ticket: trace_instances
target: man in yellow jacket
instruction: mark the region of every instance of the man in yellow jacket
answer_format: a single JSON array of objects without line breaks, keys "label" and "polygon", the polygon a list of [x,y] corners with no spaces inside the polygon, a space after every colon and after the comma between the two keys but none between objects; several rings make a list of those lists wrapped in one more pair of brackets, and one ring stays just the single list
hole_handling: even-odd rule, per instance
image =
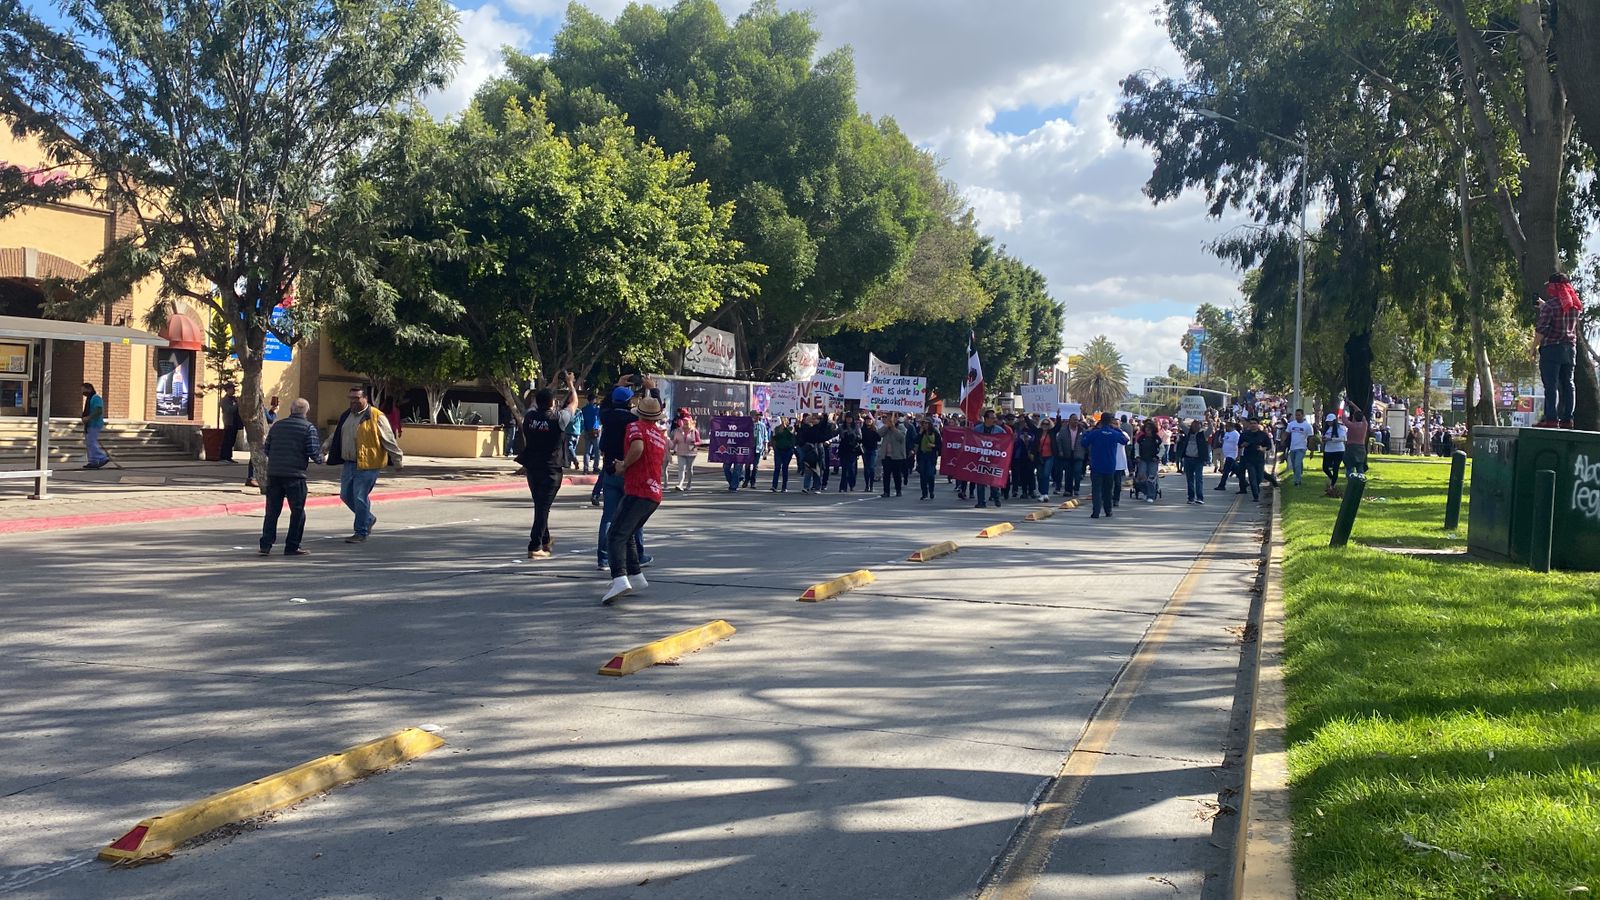
[{"label": "man in yellow jacket", "polygon": [[341,415],[338,425],[324,447],[329,464],[342,464],[340,495],[343,502],[354,514],[354,533],[345,539],[345,543],[364,543],[377,517],[371,515],[369,497],[383,468],[392,464],[398,471],[404,457],[387,418],[377,409],[371,405],[365,387],[352,387],[349,393],[350,409]]}]

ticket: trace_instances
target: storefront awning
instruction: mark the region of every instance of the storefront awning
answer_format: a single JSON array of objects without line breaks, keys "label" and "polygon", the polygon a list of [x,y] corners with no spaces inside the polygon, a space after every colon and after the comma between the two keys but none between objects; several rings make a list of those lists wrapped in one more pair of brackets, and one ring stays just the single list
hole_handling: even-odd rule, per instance
[{"label": "storefront awning", "polygon": [[129,327],[12,316],[0,316],[0,339],[38,339],[75,342],[95,342],[132,345],[165,346],[169,342],[160,336]]}]

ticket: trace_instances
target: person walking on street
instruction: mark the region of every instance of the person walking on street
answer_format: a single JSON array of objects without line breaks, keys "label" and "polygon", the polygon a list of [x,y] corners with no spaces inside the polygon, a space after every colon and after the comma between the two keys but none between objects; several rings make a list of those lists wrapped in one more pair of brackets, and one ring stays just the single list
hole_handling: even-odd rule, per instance
[{"label": "person walking on street", "polygon": [[1180,437],[1178,446],[1179,460],[1186,482],[1188,503],[1204,505],[1203,489],[1212,454],[1211,437],[1205,430],[1203,421],[1197,418],[1190,421],[1189,430]]},{"label": "person walking on street", "polygon": [[1245,488],[1242,469],[1238,461],[1238,451],[1240,436],[1238,422],[1229,420],[1221,437],[1220,449],[1222,456],[1222,467],[1220,481],[1214,490],[1221,491],[1226,489],[1230,475],[1237,475],[1241,490]]},{"label": "person walking on street", "polygon": [[850,413],[845,416],[844,423],[838,433],[838,450],[841,466],[839,492],[855,492],[858,482],[858,471],[862,450],[863,432],[854,413]]},{"label": "person walking on street", "polygon": [[908,458],[907,431],[899,422],[897,413],[892,412],[887,414],[884,424],[879,430],[884,474],[882,498],[890,498],[892,489],[895,497],[901,496],[906,475]]},{"label": "person walking on street", "polygon": [[1134,442],[1135,456],[1135,491],[1140,494],[1147,503],[1155,503],[1159,488],[1159,471],[1163,445],[1158,431],[1153,420],[1147,418],[1142,424]]},{"label": "person walking on street", "polygon": [[1261,484],[1265,477],[1264,468],[1272,446],[1270,435],[1263,429],[1259,420],[1251,419],[1240,438],[1240,463],[1242,467],[1240,494],[1245,493],[1246,485],[1254,501],[1259,501]]},{"label": "person walking on street", "polygon": [[671,454],[677,461],[678,469],[672,489],[676,491],[687,491],[692,488],[693,470],[698,451],[698,446],[701,438],[692,415],[687,409],[682,409],[669,437],[669,446]]},{"label": "person walking on street", "polygon": [[287,500],[290,510],[290,522],[284,546],[285,556],[302,556],[310,554],[302,546],[306,518],[305,507],[307,496],[307,467],[312,460],[321,465],[325,459],[316,426],[307,419],[310,408],[309,400],[298,398],[291,402],[289,417],[275,420],[265,439],[263,448],[267,461],[265,496],[265,514],[259,545],[259,556],[269,556],[277,537],[277,528],[283,505]]},{"label": "person walking on street", "polygon": [[642,572],[641,541],[638,537],[646,523],[663,499],[661,475],[667,444],[667,438],[658,425],[665,415],[660,398],[645,396],[636,401],[636,419],[626,427],[624,436],[625,452],[612,465],[615,476],[623,479],[623,496],[609,534],[608,556],[612,581],[602,598],[602,604],[609,604],[618,597],[649,587]]},{"label": "person walking on street", "polygon": [[[601,426],[602,456],[602,474],[600,479],[603,502],[598,541],[598,569],[607,569],[610,564],[609,550],[612,527],[625,495],[625,482],[615,465],[627,452],[626,436],[638,419],[633,410],[635,399],[634,384],[659,404],[660,398],[654,380],[633,376],[624,376],[609,394],[610,406],[602,415]],[[644,547],[642,526],[634,534],[635,549],[642,565],[648,565],[651,560]],[[653,430],[661,430],[651,423]]]},{"label": "person walking on street", "polygon": [[1306,419],[1304,409],[1295,409],[1294,419],[1284,427],[1288,438],[1288,455],[1295,485],[1301,485],[1303,476],[1305,458],[1314,429]]},{"label": "person walking on street", "polygon": [[112,462],[111,457],[104,450],[99,439],[105,425],[105,406],[103,398],[98,394],[93,384],[83,381],[81,388],[84,404],[80,419],[84,428],[86,452],[86,464],[81,468],[88,469],[99,469]]},{"label": "person walking on street", "polygon": [[[982,421],[971,428],[975,434],[996,435],[1001,436],[997,443],[1003,446],[1008,431],[1000,424],[994,409],[985,409],[982,414]],[[997,508],[1002,505],[1001,498],[1004,488],[973,482],[970,486],[975,503],[973,508],[983,508],[986,504],[985,493],[990,504]]]},{"label": "person walking on street", "polygon": [[1117,426],[1116,418],[1110,413],[1103,413],[1096,428],[1089,430],[1082,439],[1089,454],[1091,489],[1093,501],[1091,518],[1111,517],[1115,499],[1119,458],[1125,461],[1125,447],[1129,442],[1127,435]]},{"label": "person walking on street", "polygon": [[1326,493],[1333,496],[1337,488],[1340,467],[1343,461],[1347,429],[1338,420],[1337,414],[1329,413],[1325,417],[1325,427],[1322,436],[1323,470],[1330,483]]},{"label": "person walking on street", "polygon": [[1085,432],[1084,424],[1077,414],[1073,413],[1059,431],[1057,446],[1059,458],[1065,463],[1066,471],[1063,487],[1069,497],[1076,498],[1080,495],[1086,452],[1082,444],[1082,437]]},{"label": "person walking on street", "polygon": [[790,463],[794,455],[797,440],[795,432],[788,417],[782,417],[773,432],[772,439],[774,463],[771,492],[787,492]]},{"label": "person walking on street", "polygon": [[881,436],[878,430],[878,424],[869,413],[863,413],[861,423],[861,438],[864,490],[870,494],[875,490],[881,443]]},{"label": "person walking on street", "polygon": [[1545,396],[1543,417],[1534,427],[1572,429],[1575,404],[1575,375],[1577,359],[1577,336],[1583,305],[1567,276],[1558,272],[1551,275],[1546,287],[1548,298],[1539,304],[1536,322],[1538,365]]},{"label": "person walking on street", "polygon": [[329,464],[341,465],[340,498],[354,515],[354,530],[345,543],[365,543],[377,518],[371,514],[369,497],[383,468],[392,465],[398,472],[403,462],[403,456],[387,418],[371,404],[366,388],[358,386],[349,389],[349,409],[342,414],[334,431],[323,449]]},{"label": "person walking on street", "polygon": [[933,500],[935,496],[935,489],[939,460],[942,450],[941,436],[934,426],[930,417],[924,416],[916,438],[916,460],[917,468],[920,478],[921,500]]},{"label": "person walking on street", "polygon": [[534,407],[525,414],[522,426],[523,448],[515,459],[524,469],[534,509],[527,554],[529,559],[549,559],[553,554],[553,544],[549,528],[550,511],[562,484],[569,426],[577,419],[577,394],[572,374],[568,371],[565,375],[565,405],[559,410],[554,408],[555,396],[549,387],[540,388],[534,395]]},{"label": "person walking on street", "polygon": [[596,399],[595,393],[591,390],[586,397],[586,402],[580,410],[581,428],[584,440],[583,455],[583,469],[585,473],[599,473],[601,456],[600,439],[600,417],[602,409]]}]

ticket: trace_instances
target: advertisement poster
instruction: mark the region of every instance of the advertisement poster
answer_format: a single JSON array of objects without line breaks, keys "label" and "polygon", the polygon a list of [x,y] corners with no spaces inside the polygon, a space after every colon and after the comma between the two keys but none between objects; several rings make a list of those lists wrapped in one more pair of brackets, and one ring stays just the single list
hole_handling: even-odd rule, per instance
[{"label": "advertisement poster", "polygon": [[662,400],[675,418],[679,409],[687,409],[702,422],[719,415],[746,415],[751,409],[751,385],[743,383],[679,377],[657,378]]},{"label": "advertisement poster", "polygon": [[0,344],[0,373],[28,375],[29,345],[23,344]]},{"label": "advertisement poster", "polygon": [[877,411],[910,414],[920,414],[926,409],[926,378],[918,376],[907,376],[891,375],[877,377],[868,382],[862,402],[863,408]]},{"label": "advertisement poster", "polygon": [[155,351],[155,363],[157,372],[155,414],[159,417],[191,418],[193,409],[193,376],[195,351],[162,348]]},{"label": "advertisement poster", "polygon": [[[283,343],[280,339],[269,330],[266,336],[262,360],[278,362],[291,362],[293,358],[293,351],[291,346]],[[281,306],[273,310],[271,320],[274,326],[287,330],[289,323],[287,309]]]},{"label": "advertisement poster", "polygon": [[[695,335],[685,353],[683,364],[685,369],[703,374],[732,378],[737,373],[736,364],[734,335],[726,331],[705,326]],[[690,322],[691,331],[700,327],[698,322]]]},{"label": "advertisement poster", "polygon": [[1046,416],[1055,414],[1060,398],[1058,387],[1052,384],[1039,384],[1037,385],[1024,385],[1020,388],[1026,413]]},{"label": "advertisement poster", "polygon": [[739,416],[715,416],[711,418],[708,460],[712,462],[730,462],[738,464],[753,464],[756,460],[753,420],[749,415]]},{"label": "advertisement poster", "polygon": [[1009,474],[1014,438],[1010,433],[990,434],[978,434],[967,428],[948,426],[941,432],[942,448],[940,473],[960,481],[997,488],[1005,487]]}]

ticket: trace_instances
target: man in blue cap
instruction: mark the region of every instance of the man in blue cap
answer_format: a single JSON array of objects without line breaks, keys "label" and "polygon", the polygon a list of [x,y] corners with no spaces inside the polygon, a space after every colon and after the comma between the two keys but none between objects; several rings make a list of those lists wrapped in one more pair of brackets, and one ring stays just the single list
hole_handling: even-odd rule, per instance
[{"label": "man in blue cap", "polygon": [[[622,378],[610,393],[610,409],[604,410],[601,416],[601,441],[602,463],[600,481],[603,499],[602,513],[598,531],[598,569],[609,569],[608,549],[609,531],[624,496],[624,479],[616,470],[615,463],[626,455],[625,438],[628,426],[638,418],[632,409],[635,387],[660,400],[654,381],[635,375]],[[636,547],[641,565],[648,565],[651,559],[645,552],[642,528],[636,534]]]}]

